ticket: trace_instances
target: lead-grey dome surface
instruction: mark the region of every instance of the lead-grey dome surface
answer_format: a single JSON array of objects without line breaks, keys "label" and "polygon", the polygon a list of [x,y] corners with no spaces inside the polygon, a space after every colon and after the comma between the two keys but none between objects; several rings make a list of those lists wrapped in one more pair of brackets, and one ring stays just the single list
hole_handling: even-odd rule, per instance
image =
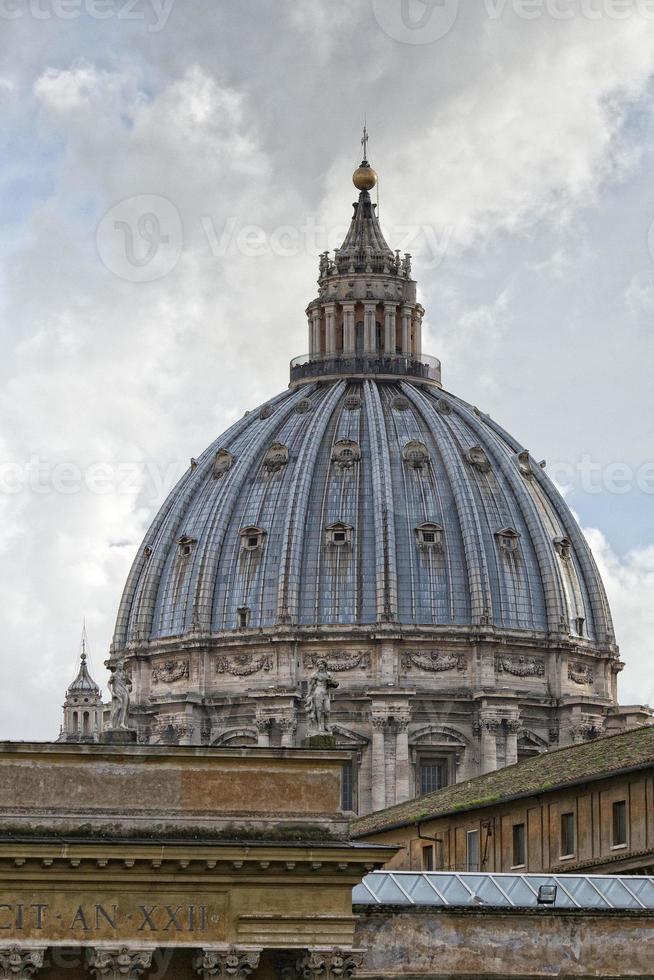
[{"label": "lead-grey dome surface", "polygon": [[305,384],[284,392],[234,425],[205,451],[170,494],[140,548],[124,592],[115,633],[115,647],[195,633],[319,626],[373,625],[381,622],[449,628],[479,626],[539,633],[569,631],[602,646],[614,643],[607,598],[590,551],[574,517],[540,465],[494,421],[457,397],[425,384],[364,379]]}]

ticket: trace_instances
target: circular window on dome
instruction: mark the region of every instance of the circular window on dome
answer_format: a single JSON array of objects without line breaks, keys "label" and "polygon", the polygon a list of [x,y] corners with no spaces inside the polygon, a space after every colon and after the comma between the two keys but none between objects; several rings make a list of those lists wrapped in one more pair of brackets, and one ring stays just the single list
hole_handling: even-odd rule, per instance
[{"label": "circular window on dome", "polygon": [[357,396],[348,396],[345,400],[345,408],[349,411],[353,411],[360,410],[362,406],[361,398]]},{"label": "circular window on dome", "polygon": [[436,404],[437,411],[444,415],[448,415],[452,414],[453,409],[450,403],[446,400],[441,398],[437,402],[437,406]]},{"label": "circular window on dome", "polygon": [[479,446],[474,446],[468,451],[467,455],[468,461],[479,471],[485,473],[489,472],[491,469],[491,464],[484,450]]},{"label": "circular window on dome", "polygon": [[267,472],[272,473],[277,472],[288,464],[289,460],[289,451],[287,447],[279,442],[274,442],[266,454],[264,461],[264,467]]},{"label": "circular window on dome", "polygon": [[235,461],[234,456],[227,450],[221,449],[215,455],[212,471],[212,475],[214,479],[221,479],[232,467]]},{"label": "circular window on dome", "polygon": [[307,397],[298,402],[296,406],[295,410],[297,414],[305,414],[311,411],[312,407],[311,401]]},{"label": "circular window on dome", "polygon": [[351,468],[361,460],[361,451],[359,446],[356,442],[346,439],[336,441],[332,453],[332,462],[338,467],[342,469],[347,469]]},{"label": "circular window on dome", "polygon": [[271,405],[264,405],[261,409],[259,415],[259,419],[263,420],[267,419],[272,416],[274,410]]},{"label": "circular window on dome", "polygon": [[402,452],[403,459],[409,466],[415,469],[421,469],[425,467],[429,461],[429,453],[426,446],[422,443],[416,440],[412,440],[405,445]]},{"label": "circular window on dome", "polygon": [[410,410],[410,402],[406,398],[399,396],[394,399],[392,406],[394,410],[403,412]]}]

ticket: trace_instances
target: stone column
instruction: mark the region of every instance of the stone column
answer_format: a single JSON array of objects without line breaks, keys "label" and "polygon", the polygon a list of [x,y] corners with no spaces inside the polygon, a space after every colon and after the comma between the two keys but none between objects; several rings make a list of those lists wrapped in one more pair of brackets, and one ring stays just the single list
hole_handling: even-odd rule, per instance
[{"label": "stone column", "polygon": [[408,728],[410,721],[410,715],[407,711],[406,715],[396,716],[396,774],[395,803],[402,803],[410,798],[410,787],[409,743]]},{"label": "stone column", "polygon": [[151,968],[154,950],[124,946],[118,947],[95,947],[87,950],[87,960],[90,972],[97,980],[136,980],[147,970]]},{"label": "stone column", "polygon": [[522,725],[518,719],[508,719],[505,721],[506,743],[506,767],[518,763],[518,734]]},{"label": "stone column", "polygon": [[330,949],[313,949],[302,955],[298,956],[291,953],[279,955],[277,959],[277,975],[280,980],[347,980],[355,975],[356,970],[360,967],[363,961],[363,952],[358,950],[338,948]]},{"label": "stone column", "polygon": [[258,966],[260,957],[260,949],[252,949],[233,947],[218,949],[205,948],[193,959],[193,966],[196,972],[205,980],[213,978],[217,980],[246,980]]},{"label": "stone column", "polygon": [[344,330],[344,353],[350,355],[354,354],[355,350],[355,304],[343,304]]},{"label": "stone column", "polygon": [[336,354],[336,308],[335,304],[329,304],[325,306],[326,316],[326,352],[327,356]]},{"label": "stone column", "polygon": [[497,733],[499,725],[497,719],[493,717],[482,717],[480,723],[481,745],[481,774],[495,771],[497,768]]},{"label": "stone column", "polygon": [[386,303],[384,306],[385,326],[384,335],[384,349],[386,354],[393,355],[396,351],[396,318],[397,306]]},{"label": "stone column", "polygon": [[401,312],[402,334],[402,354],[409,356],[411,353],[411,341],[410,332],[412,313],[411,308],[407,306],[403,306]]},{"label": "stone column", "polygon": [[374,353],[376,348],[375,336],[376,330],[376,319],[375,314],[376,308],[375,304],[365,304],[364,323],[364,353]]},{"label": "stone column", "polygon": [[312,310],[310,314],[309,324],[310,330],[310,354],[315,356],[320,354],[321,340],[320,334],[321,320],[321,311],[319,310]]},{"label": "stone column", "polygon": [[295,718],[279,718],[278,722],[281,732],[281,743],[282,747],[293,747],[295,743],[295,735],[297,727],[297,723]]},{"label": "stone column", "polygon": [[413,354],[419,356],[422,352],[422,317],[419,313],[415,313],[413,320]]},{"label": "stone column", "polygon": [[373,716],[372,722],[372,811],[383,809],[386,805],[386,775],[385,752],[385,732],[387,723],[385,717]]},{"label": "stone column", "polygon": [[0,980],[27,980],[35,975],[45,964],[45,954],[48,947],[34,946],[24,946],[13,945],[9,946],[0,946]]}]

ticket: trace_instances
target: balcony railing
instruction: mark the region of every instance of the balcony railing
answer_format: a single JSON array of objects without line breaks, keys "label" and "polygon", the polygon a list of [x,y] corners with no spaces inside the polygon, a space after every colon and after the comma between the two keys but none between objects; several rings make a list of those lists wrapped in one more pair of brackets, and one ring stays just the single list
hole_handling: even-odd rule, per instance
[{"label": "balcony railing", "polygon": [[323,355],[304,355],[291,360],[290,379],[292,384],[301,381],[336,376],[354,376],[377,375],[392,377],[409,377],[428,382],[440,384],[441,376],[441,365],[439,359],[426,355],[410,355],[358,352],[353,354]]}]

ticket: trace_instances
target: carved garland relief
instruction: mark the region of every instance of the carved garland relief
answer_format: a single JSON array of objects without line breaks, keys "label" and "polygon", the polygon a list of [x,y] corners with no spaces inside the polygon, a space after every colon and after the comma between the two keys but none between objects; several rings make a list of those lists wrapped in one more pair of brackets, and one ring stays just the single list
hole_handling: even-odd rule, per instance
[{"label": "carved garland relief", "polygon": [[504,656],[497,656],[495,659],[495,668],[497,673],[505,673],[519,677],[541,677],[545,676],[545,661],[535,658],[529,658],[522,656],[517,658],[513,658]]},{"label": "carved garland relief", "polygon": [[189,661],[168,661],[162,664],[157,664],[152,671],[152,680],[157,683],[165,683],[169,684],[174,683],[180,680],[189,678]]},{"label": "carved garland relief", "polygon": [[594,680],[594,672],[591,666],[578,663],[570,663],[568,666],[568,678],[574,683],[578,685],[591,685]]},{"label": "carved garland relief", "polygon": [[329,655],[318,652],[305,654],[303,660],[305,669],[315,669],[320,662],[325,662],[329,671],[336,672],[340,672],[358,669],[368,670],[370,666],[370,653],[364,651],[352,654],[345,652],[337,652]]},{"label": "carved garland relief", "polygon": [[456,669],[461,672],[465,672],[467,667],[464,655],[444,654],[433,652],[426,655],[422,655],[417,653],[405,653],[402,657],[402,666],[406,669],[417,668],[424,671],[436,673],[451,671]]},{"label": "carved garland relief", "polygon": [[271,654],[263,654],[258,656],[253,654],[237,654],[235,655],[219,657],[216,664],[216,671],[220,674],[228,674],[239,677],[252,675],[261,671],[269,671],[273,669],[273,660]]}]

